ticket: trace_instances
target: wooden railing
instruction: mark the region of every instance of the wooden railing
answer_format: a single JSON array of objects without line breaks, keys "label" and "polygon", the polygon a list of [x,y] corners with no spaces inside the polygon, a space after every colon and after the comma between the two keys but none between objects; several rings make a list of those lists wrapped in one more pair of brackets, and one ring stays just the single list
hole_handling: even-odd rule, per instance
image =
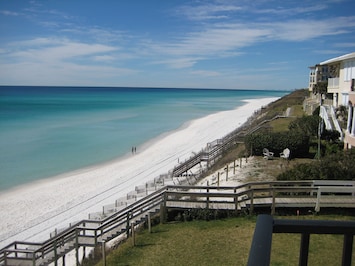
[{"label": "wooden railing", "polygon": [[211,209],[228,210],[238,212],[247,212],[251,213],[257,208],[269,208],[271,213],[275,213],[276,208],[296,207],[301,208],[307,207],[319,212],[321,207],[346,208],[355,208],[355,188],[354,181],[275,181],[273,182],[254,182],[235,187],[203,186],[167,186],[155,192],[102,220],[84,220],[77,223],[53,237],[41,243],[22,242],[18,241],[11,244],[0,250],[0,265],[47,265],[52,262],[56,265],[61,257],[65,262],[65,255],[75,249],[76,264],[80,264],[79,248],[85,256],[85,247],[93,247],[120,237],[129,237],[132,228],[143,223],[149,223],[152,215],[159,214],[161,221],[164,221],[168,210],[175,209]]},{"label": "wooden railing", "polygon": [[207,144],[207,147],[188,159],[184,162],[174,167],[172,171],[172,176],[176,177],[188,172],[192,168],[198,164],[202,162],[206,162],[211,166],[218,158],[222,156],[223,152],[224,152],[234,145],[237,141],[242,141],[246,136],[255,132],[262,128],[265,124],[277,119],[284,118],[286,116],[276,115],[275,117],[263,121],[248,131],[244,128],[239,128],[233,131],[222,138]]}]

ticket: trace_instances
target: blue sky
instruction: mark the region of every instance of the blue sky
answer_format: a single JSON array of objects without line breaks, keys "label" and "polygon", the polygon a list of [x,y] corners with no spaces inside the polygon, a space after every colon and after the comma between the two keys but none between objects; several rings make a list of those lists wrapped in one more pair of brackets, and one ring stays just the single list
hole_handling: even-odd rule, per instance
[{"label": "blue sky", "polygon": [[50,0],[46,1],[0,0],[0,85],[103,86],[162,87],[245,89],[266,89],[289,90],[308,86],[308,67],[331,58],[355,51],[355,29],[354,0],[299,1],[247,0],[186,1],[182,0]]}]

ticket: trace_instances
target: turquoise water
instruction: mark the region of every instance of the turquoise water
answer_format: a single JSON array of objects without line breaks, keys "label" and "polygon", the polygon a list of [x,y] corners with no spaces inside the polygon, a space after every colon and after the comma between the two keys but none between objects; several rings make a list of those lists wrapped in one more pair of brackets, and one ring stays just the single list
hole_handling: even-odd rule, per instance
[{"label": "turquoise water", "polygon": [[0,94],[0,191],[35,180],[63,173],[91,165],[108,161],[124,155],[130,152],[132,146],[140,146],[145,142],[163,133],[179,128],[184,122],[220,111],[233,109],[243,104],[242,100],[255,98],[280,97],[288,92],[271,91],[212,90],[180,89],[130,88],[96,88],[74,87],[9,87],[1,86]]}]

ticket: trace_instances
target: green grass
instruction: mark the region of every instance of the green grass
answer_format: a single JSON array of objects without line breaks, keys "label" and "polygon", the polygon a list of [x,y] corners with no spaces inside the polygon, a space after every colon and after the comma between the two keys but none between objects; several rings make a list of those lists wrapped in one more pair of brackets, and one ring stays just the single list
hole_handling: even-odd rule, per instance
[{"label": "green grass", "polygon": [[287,118],[282,118],[272,121],[269,123],[272,128],[272,131],[275,132],[281,132],[288,131],[288,127],[290,123],[296,119],[297,118],[291,117]]},{"label": "green grass", "polygon": [[[196,221],[180,223],[173,223],[155,226],[151,234],[145,230],[139,233],[136,237],[136,245],[134,248],[130,239],[121,245],[107,256],[107,265],[246,265],[254,231],[256,218],[254,217],[240,217],[211,221]],[[330,235],[311,235],[310,244],[309,265],[341,265],[342,243],[342,237]],[[271,265],[298,265],[298,259],[300,240],[300,236],[296,234],[273,234]],[[299,219],[350,219],[354,220],[354,217],[332,216],[300,216]],[[353,261],[355,261],[355,251],[353,251]],[[98,265],[103,265],[101,261]]]}]

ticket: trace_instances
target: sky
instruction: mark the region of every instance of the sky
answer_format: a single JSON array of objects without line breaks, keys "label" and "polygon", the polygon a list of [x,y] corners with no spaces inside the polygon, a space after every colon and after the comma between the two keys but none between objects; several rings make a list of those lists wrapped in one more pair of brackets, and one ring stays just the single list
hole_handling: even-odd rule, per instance
[{"label": "sky", "polygon": [[296,1],[286,0],[206,0],[69,0],[0,0],[0,85],[82,86],[153,87],[237,89],[251,89],[290,90],[308,87],[308,67],[332,58],[355,51],[355,2],[351,0]]}]

